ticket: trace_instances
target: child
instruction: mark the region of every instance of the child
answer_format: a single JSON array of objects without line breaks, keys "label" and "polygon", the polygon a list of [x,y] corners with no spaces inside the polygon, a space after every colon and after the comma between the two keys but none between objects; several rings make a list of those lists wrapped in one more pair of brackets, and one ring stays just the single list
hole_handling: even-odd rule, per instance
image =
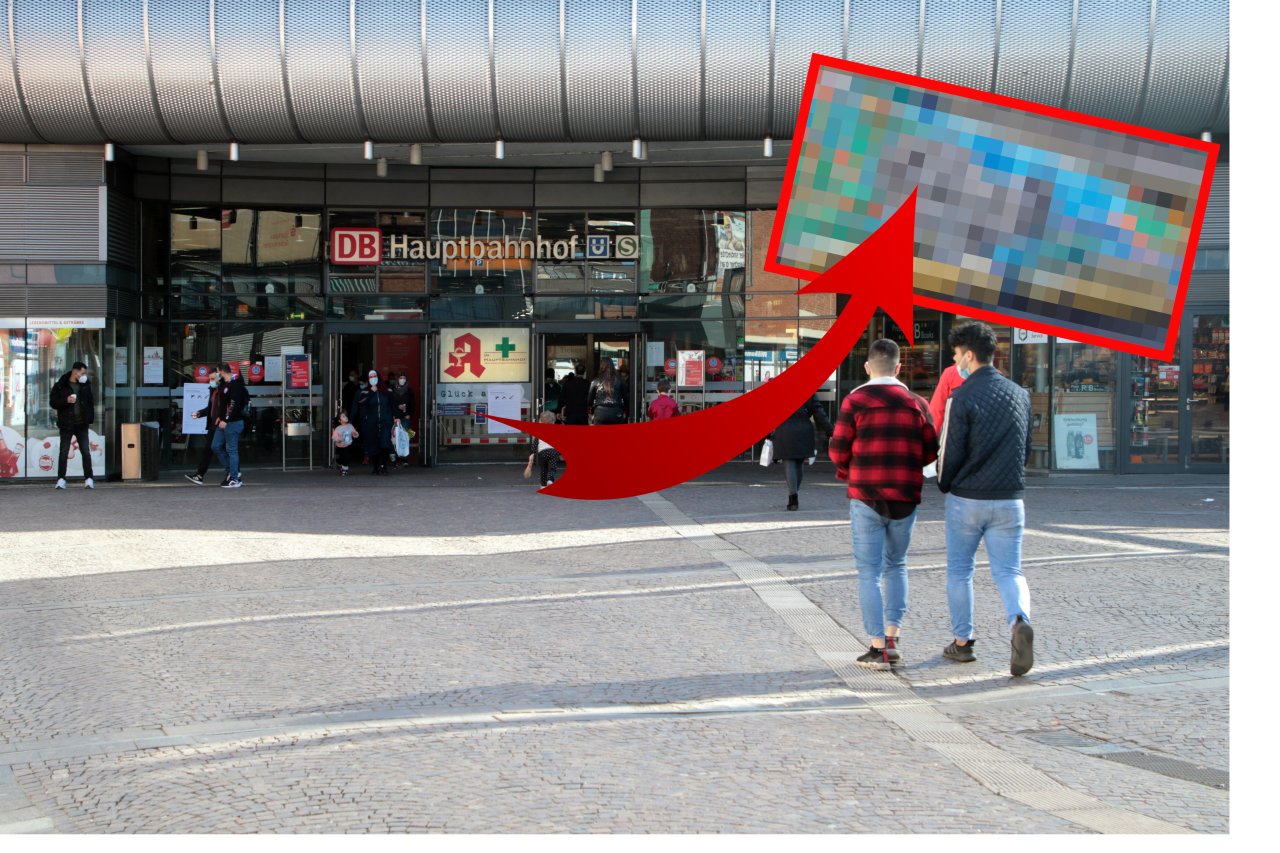
[{"label": "child", "polygon": [[342,476],[348,475],[353,449],[353,440],[359,437],[358,431],[350,424],[347,412],[343,410],[337,415],[337,423],[332,434],[332,438],[336,451],[336,456],[340,466],[340,472]]},{"label": "child", "polygon": [[[559,452],[543,439],[532,437],[529,443],[530,452],[524,475],[528,479],[531,475],[535,457],[540,464],[540,483],[544,487],[553,483],[558,474],[558,468],[561,458]],[[552,411],[544,410],[539,417],[539,423],[555,423],[556,415]]]},{"label": "child", "polygon": [[662,379],[657,383],[658,396],[650,405],[648,411],[649,419],[653,421],[667,419],[674,417],[678,414],[678,407],[676,402],[669,392],[671,387],[670,380]]}]

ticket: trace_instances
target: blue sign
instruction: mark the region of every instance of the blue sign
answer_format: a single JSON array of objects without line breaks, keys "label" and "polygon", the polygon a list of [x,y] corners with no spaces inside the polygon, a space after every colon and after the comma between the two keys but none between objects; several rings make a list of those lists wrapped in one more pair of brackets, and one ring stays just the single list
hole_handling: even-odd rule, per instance
[{"label": "blue sign", "polygon": [[773,360],[771,352],[762,350],[745,350],[743,358],[747,361],[764,362]]},{"label": "blue sign", "polygon": [[476,426],[482,426],[487,424],[487,403],[476,403],[471,407],[474,415],[473,421]]},{"label": "blue sign", "polygon": [[437,405],[437,415],[443,417],[465,417],[469,412],[469,406],[465,403],[448,403]]},{"label": "blue sign", "polygon": [[588,235],[586,246],[586,258],[608,258],[610,254],[610,237],[607,235]]},{"label": "blue sign", "polygon": [[795,361],[799,359],[798,349],[786,349],[784,351],[783,360],[788,361]]}]

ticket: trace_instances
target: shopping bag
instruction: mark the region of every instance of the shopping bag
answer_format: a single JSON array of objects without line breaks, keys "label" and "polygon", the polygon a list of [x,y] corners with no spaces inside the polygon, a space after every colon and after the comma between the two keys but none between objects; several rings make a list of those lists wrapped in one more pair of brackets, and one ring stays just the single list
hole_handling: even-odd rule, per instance
[{"label": "shopping bag", "polygon": [[396,424],[393,429],[393,433],[392,437],[394,449],[397,456],[403,458],[408,457],[410,453],[410,442],[408,433],[400,424]]},{"label": "shopping bag", "polygon": [[767,467],[771,465],[773,461],[774,451],[774,446],[771,439],[765,439],[762,446],[759,462],[760,465]]}]

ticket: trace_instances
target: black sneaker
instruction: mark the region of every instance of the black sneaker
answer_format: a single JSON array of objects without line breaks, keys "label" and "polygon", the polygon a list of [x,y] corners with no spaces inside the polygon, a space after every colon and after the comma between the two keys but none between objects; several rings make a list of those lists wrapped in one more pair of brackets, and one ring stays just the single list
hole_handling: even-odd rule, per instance
[{"label": "black sneaker", "polygon": [[891,666],[886,653],[887,649],[871,647],[862,655],[857,658],[855,662],[859,665],[867,668],[879,670],[889,670]]},{"label": "black sneaker", "polygon": [[230,475],[227,475],[224,479],[220,484],[221,487],[226,487],[230,483],[231,479]]},{"label": "black sneaker", "polygon": [[199,474],[193,475],[185,475],[185,478],[190,482],[197,485],[203,485],[203,476]]},{"label": "black sneaker", "polygon": [[1013,677],[1021,676],[1031,670],[1034,662],[1033,646],[1034,640],[1034,632],[1031,625],[1019,615],[1012,630],[1010,671]]},{"label": "black sneaker", "polygon": [[976,662],[976,657],[973,651],[975,640],[969,640],[967,644],[963,646],[959,645],[954,641],[944,649],[943,656],[949,659],[959,662]]}]

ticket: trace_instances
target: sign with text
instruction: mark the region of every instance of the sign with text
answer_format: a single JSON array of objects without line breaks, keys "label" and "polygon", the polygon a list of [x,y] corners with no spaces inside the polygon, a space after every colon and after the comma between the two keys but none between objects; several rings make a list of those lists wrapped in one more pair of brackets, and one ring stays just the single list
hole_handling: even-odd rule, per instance
[{"label": "sign with text", "polygon": [[1096,413],[1055,415],[1054,422],[1056,467],[1067,469],[1086,469],[1095,470],[1100,467],[1098,452]]},{"label": "sign with text", "polygon": [[207,408],[210,398],[211,390],[207,383],[183,383],[182,434],[206,434],[207,419],[192,417],[198,412]]},{"label": "sign with text", "polygon": [[311,384],[310,356],[305,354],[292,354],[284,356],[286,388],[290,390],[307,390]]},{"label": "sign with text", "polygon": [[700,350],[677,351],[678,365],[678,385],[689,387],[703,387],[705,383],[705,350]]},{"label": "sign with text", "polygon": [[[518,421],[521,415],[522,393],[522,386],[515,384],[491,384],[487,386],[486,396],[488,413],[497,416]],[[517,433],[520,430],[491,419],[487,419],[488,434]]]},{"label": "sign with text", "polygon": [[512,382],[531,382],[530,328],[455,328],[440,329],[439,383]]}]

